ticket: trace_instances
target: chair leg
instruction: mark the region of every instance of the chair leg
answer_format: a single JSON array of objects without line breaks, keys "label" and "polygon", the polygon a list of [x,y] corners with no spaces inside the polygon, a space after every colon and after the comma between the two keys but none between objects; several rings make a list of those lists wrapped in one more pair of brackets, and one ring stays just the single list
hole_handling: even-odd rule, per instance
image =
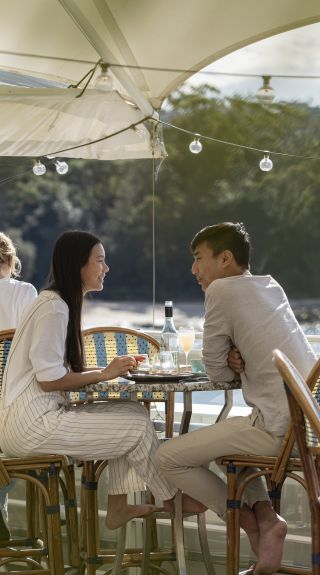
[{"label": "chair leg", "polygon": [[63,490],[65,507],[68,548],[68,559],[70,567],[77,569],[81,567],[81,560],[79,546],[77,504],[75,488],[75,478],[74,465],[70,465],[63,467],[65,483],[61,480],[61,485]]},{"label": "chair leg", "polygon": [[36,494],[36,489],[34,485],[26,481],[26,507],[27,529],[27,539],[34,541],[36,538],[36,533],[40,533],[36,526],[36,517],[38,517],[36,510],[37,501]]},{"label": "chair leg", "polygon": [[235,501],[236,485],[236,468],[231,462],[227,466],[227,506],[226,519],[227,541],[227,550],[226,554],[227,560],[227,575],[235,575],[239,570],[237,565],[237,571],[235,568],[238,561],[237,557],[238,553],[239,544],[236,545],[236,526],[235,507],[239,503]]},{"label": "chair leg", "polygon": [[211,557],[208,540],[207,533],[205,517],[205,513],[199,513],[197,516],[198,528],[198,532],[201,550],[203,559],[208,575],[216,575],[215,571]]},{"label": "chair leg", "polygon": [[97,496],[97,483],[95,480],[94,461],[85,461],[83,465],[83,478],[82,487],[84,495],[84,512],[82,520],[82,527],[84,531],[84,535],[82,537],[85,541],[86,558],[87,568],[87,575],[95,575],[97,567],[102,563],[98,556],[98,552],[97,541],[99,541],[97,532],[96,531],[97,524],[96,513],[97,504],[96,500]]},{"label": "chair leg", "polygon": [[184,545],[183,524],[182,501],[182,492],[178,491],[174,499],[174,524],[176,543],[177,564],[178,570],[178,575],[187,575],[186,563],[185,556]]},{"label": "chair leg", "polygon": [[121,575],[123,560],[124,555],[125,551],[126,535],[126,525],[123,526],[117,530],[117,542],[115,558],[114,564],[111,573],[111,575]]},{"label": "chair leg", "polygon": [[[50,499],[50,505],[46,507],[46,510],[51,533],[50,532],[51,545],[49,543],[49,551],[52,546],[53,551],[52,556],[54,567],[54,571],[55,575],[64,575],[64,565],[62,544],[60,511],[59,498],[59,470],[53,465],[51,465],[48,472],[48,488]],[[48,534],[48,540],[49,538],[49,532]]]},{"label": "chair leg", "polygon": [[320,514],[319,501],[313,501],[310,506],[311,516],[311,528],[312,550],[312,575],[320,575]]}]

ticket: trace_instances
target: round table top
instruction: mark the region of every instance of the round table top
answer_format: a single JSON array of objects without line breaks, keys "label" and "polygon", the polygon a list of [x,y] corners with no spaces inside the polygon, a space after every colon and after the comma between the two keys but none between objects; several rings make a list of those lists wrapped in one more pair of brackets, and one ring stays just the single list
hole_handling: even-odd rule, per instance
[{"label": "round table top", "polygon": [[235,380],[231,382],[214,382],[207,379],[202,379],[196,378],[193,380],[184,380],[155,382],[151,380],[137,383],[120,378],[120,379],[107,382],[102,382],[99,384],[94,384],[87,387],[92,391],[107,390],[116,392],[121,391],[139,392],[139,391],[162,392],[208,391],[223,390],[228,390],[239,389],[241,385],[240,380]]}]

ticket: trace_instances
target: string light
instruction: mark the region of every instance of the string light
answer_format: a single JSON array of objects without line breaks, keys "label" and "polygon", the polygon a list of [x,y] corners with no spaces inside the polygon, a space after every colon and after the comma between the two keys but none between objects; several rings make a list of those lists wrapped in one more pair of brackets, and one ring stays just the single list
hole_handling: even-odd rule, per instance
[{"label": "string light", "polygon": [[266,153],[264,149],[237,143],[216,138],[202,134],[199,134],[160,119],[156,120],[163,125],[196,137],[217,143],[226,145],[234,147],[240,149],[244,149],[250,151],[258,152],[281,156],[288,157],[305,160],[320,160],[320,156],[310,156],[294,154],[282,152],[271,150]]},{"label": "string light", "polygon": [[259,166],[262,171],[267,172],[271,171],[273,167],[273,163],[271,159],[269,157],[269,153],[267,150],[264,154],[264,158],[260,161]]},{"label": "string light", "polygon": [[60,175],[64,175],[68,172],[69,168],[68,164],[64,161],[60,161],[56,160],[54,163],[56,167],[56,172]]},{"label": "string light", "polygon": [[35,159],[33,169],[32,167],[33,172],[36,176],[40,176],[45,174],[46,172],[46,167],[40,160],[36,160]]},{"label": "string light", "polygon": [[256,93],[256,97],[259,101],[260,103],[265,104],[271,104],[275,98],[275,91],[270,85],[271,76],[264,76],[262,77],[263,81],[263,84],[258,90]]},{"label": "string light", "polygon": [[95,83],[95,88],[100,90],[107,91],[112,91],[113,89],[113,82],[112,78],[108,72],[109,65],[103,62],[101,63],[100,64],[101,71],[100,73],[97,77]]},{"label": "string light", "polygon": [[195,137],[194,140],[190,143],[189,148],[190,152],[194,154],[199,154],[202,150],[202,145],[200,141],[200,134],[194,134]]},{"label": "string light", "polygon": [[[189,147],[196,142],[198,147],[200,145],[202,150],[202,145],[199,139],[205,139],[213,142],[251,151],[263,153],[264,157],[260,162],[260,168],[263,171],[270,171],[273,166],[273,162],[269,159],[269,154],[304,160],[315,160],[320,161],[320,156],[310,156],[286,153],[272,150],[267,152],[263,149],[223,140],[209,136],[197,133],[191,131],[159,119],[155,120],[153,116],[147,116],[136,122],[109,135],[98,139],[61,150],[56,151],[46,156],[48,159],[52,159],[64,152],[73,150],[92,145],[102,141],[106,140],[126,131],[133,129],[140,125],[148,121],[161,125],[169,127],[190,135],[194,137],[194,138]],[[43,175],[46,171],[46,166],[39,160],[34,160],[33,173],[36,175]],[[25,171],[14,175],[14,176],[0,180],[0,185],[1,185],[9,181],[13,181],[29,172]]]}]

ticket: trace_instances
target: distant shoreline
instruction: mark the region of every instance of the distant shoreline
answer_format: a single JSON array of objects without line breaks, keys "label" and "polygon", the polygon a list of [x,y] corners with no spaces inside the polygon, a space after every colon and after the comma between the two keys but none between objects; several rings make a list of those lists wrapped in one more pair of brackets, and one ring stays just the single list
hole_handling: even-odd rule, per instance
[{"label": "distant shoreline", "polygon": [[304,299],[300,300],[291,300],[290,303],[299,323],[320,323],[320,299]]},{"label": "distant shoreline", "polygon": [[[161,329],[164,319],[164,303],[156,303],[153,311],[152,301],[113,301],[90,298],[85,301],[84,306],[84,324],[86,327],[107,325],[131,327],[141,329]],[[306,299],[296,300],[289,301],[291,305],[299,323],[304,324],[304,328],[320,332],[320,299]],[[189,323],[194,325],[195,329],[201,331],[203,326],[204,312],[204,308],[203,301],[183,302],[174,301],[174,319],[176,326]]]}]

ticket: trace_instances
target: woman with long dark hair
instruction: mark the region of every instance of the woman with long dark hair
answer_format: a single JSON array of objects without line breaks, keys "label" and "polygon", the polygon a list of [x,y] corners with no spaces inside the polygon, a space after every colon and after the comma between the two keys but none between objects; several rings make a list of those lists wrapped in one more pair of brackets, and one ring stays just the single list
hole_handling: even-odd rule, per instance
[{"label": "woman with long dark hair", "polygon": [[[11,348],[4,377],[2,394],[0,430],[2,450],[8,455],[23,456],[53,453],[69,455],[82,460],[109,459],[108,509],[106,523],[109,528],[115,529],[134,517],[150,515],[157,508],[153,505],[127,505],[128,492],[143,490],[145,482],[156,497],[163,501],[165,509],[171,509],[171,500],[176,491],[162,476],[154,465],[154,454],[158,446],[158,441],[152,424],[144,407],[136,402],[110,402],[72,407],[66,405],[64,392],[77,390],[86,385],[112,379],[125,374],[137,364],[134,356],[117,356],[105,368],[85,369],[81,333],[81,308],[84,294],[90,291],[102,291],[105,276],[109,269],[105,261],[105,252],[100,240],[90,233],[79,231],[70,231],[62,234],[55,244],[52,261],[52,280],[48,288],[41,293],[17,329]],[[204,507],[193,500],[185,499],[185,511],[202,511]]]}]

